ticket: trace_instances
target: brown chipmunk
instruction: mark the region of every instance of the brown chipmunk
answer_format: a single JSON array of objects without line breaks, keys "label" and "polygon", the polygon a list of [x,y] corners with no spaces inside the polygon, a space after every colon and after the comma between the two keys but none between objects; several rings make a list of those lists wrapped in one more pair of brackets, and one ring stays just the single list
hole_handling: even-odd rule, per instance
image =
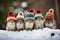
[{"label": "brown chipmunk", "polygon": [[50,10],[46,13],[44,21],[44,26],[52,29],[55,29],[57,25],[56,26],[56,21],[54,19],[54,9],[48,9]]}]

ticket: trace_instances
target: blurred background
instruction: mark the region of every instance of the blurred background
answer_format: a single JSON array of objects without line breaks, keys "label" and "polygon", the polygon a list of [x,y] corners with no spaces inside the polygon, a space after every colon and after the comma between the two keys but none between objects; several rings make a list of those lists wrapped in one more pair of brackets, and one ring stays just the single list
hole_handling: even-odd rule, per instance
[{"label": "blurred background", "polygon": [[41,8],[43,16],[44,15],[45,17],[46,12],[51,8],[53,8],[55,11],[54,15],[55,13],[55,19],[57,23],[57,28],[59,28],[60,30],[60,13],[59,15],[60,11],[60,7],[59,3],[60,5],[60,0],[0,0],[0,29],[5,29],[6,21],[7,16],[8,12],[9,11],[13,11],[16,16],[17,12],[21,10],[21,11],[25,11],[30,8],[35,8],[33,9]]}]

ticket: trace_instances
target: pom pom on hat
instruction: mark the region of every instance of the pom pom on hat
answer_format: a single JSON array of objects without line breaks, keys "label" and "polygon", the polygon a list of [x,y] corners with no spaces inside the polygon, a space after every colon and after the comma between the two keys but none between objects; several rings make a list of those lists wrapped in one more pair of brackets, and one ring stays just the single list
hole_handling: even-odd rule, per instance
[{"label": "pom pom on hat", "polygon": [[16,19],[13,12],[11,11],[9,12],[8,13],[7,21],[12,20],[16,20]]},{"label": "pom pom on hat", "polygon": [[34,12],[34,10],[35,9],[31,8],[27,11],[32,12]]},{"label": "pom pom on hat", "polygon": [[13,16],[14,16],[13,12],[8,12],[8,17]]},{"label": "pom pom on hat", "polygon": [[18,14],[16,18],[16,20],[24,20],[24,15],[22,11],[18,12]]},{"label": "pom pom on hat", "polygon": [[41,13],[41,9],[38,8],[36,11],[36,13]]},{"label": "pom pom on hat", "polygon": [[50,12],[54,13],[54,9],[50,8],[52,9],[49,9],[49,13]]}]

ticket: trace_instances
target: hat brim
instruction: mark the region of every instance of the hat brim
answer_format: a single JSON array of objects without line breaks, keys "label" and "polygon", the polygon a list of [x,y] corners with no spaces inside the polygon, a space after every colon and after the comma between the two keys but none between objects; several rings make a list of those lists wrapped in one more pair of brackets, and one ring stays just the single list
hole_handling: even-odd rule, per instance
[{"label": "hat brim", "polygon": [[38,18],[44,19],[42,18],[44,17],[38,16],[33,19],[36,20]]},{"label": "hat brim", "polygon": [[27,17],[24,19],[25,21],[30,20],[34,20],[34,18],[32,17]]},{"label": "hat brim", "polygon": [[40,17],[41,18],[43,19],[44,18],[42,14],[39,14],[35,15],[35,16],[34,20]]},{"label": "hat brim", "polygon": [[18,18],[15,20],[24,20],[24,18]]},{"label": "hat brim", "polygon": [[12,20],[16,20],[16,18],[14,17],[9,17],[8,16],[7,21]]}]

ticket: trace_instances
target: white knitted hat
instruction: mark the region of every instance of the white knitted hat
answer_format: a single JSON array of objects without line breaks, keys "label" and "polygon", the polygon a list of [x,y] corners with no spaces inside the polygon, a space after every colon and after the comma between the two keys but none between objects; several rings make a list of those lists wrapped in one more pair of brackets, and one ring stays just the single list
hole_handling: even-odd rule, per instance
[{"label": "white knitted hat", "polygon": [[18,12],[18,14],[16,18],[16,20],[24,20],[24,15],[22,11]]}]

